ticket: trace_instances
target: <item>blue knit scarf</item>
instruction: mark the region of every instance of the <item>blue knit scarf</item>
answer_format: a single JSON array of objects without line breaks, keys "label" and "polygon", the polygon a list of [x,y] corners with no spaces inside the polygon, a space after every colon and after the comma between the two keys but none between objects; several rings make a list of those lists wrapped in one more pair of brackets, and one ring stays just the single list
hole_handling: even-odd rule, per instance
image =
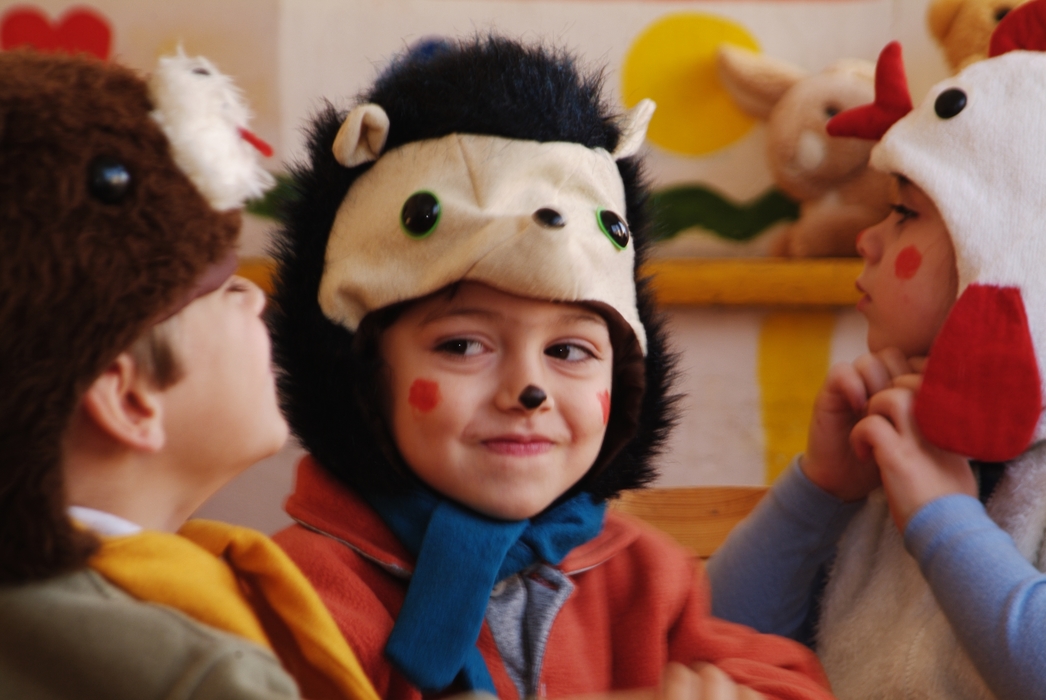
[{"label": "blue knit scarf", "polygon": [[602,530],[605,504],[596,504],[588,493],[582,493],[529,520],[503,521],[487,518],[428,491],[416,490],[401,496],[369,496],[367,500],[406,548],[416,555],[416,564],[402,608],[384,650],[387,657],[404,676],[425,693],[445,690],[457,677],[467,689],[496,693],[490,673],[476,645],[494,584],[540,561],[558,565],[571,550],[595,537]]}]

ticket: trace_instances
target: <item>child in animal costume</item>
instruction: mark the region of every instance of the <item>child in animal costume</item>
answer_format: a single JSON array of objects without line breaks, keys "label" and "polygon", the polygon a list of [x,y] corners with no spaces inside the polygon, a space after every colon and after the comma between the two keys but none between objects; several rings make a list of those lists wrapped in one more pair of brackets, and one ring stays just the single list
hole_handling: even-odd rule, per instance
[{"label": "child in animal costume", "polygon": [[[1040,698],[1046,685],[1046,639],[1040,631],[1046,616],[1044,537],[1046,527],[1046,423],[1043,419],[1043,359],[1046,354],[1046,290],[1040,265],[1046,254],[1042,235],[1046,93],[1046,0],[1035,0],[1009,12],[992,37],[992,56],[933,88],[921,106],[911,110],[898,45],[890,45],[879,59],[876,103],[839,115],[829,128],[839,134],[881,139],[872,152],[872,165],[898,178],[895,214],[863,234],[858,245],[866,264],[857,285],[865,294],[858,307],[868,319],[870,355],[832,370],[816,403],[807,450],[709,564],[715,613],[762,629],[801,638],[817,618],[813,643],[840,698]],[[818,581],[829,570],[826,589]]]},{"label": "child in animal costume", "polygon": [[288,430],[278,410],[260,289],[234,273],[242,201],[263,191],[270,179],[256,159],[255,146],[266,146],[246,129],[247,111],[231,82],[204,59],[164,58],[148,84],[128,69],[98,60],[16,51],[0,53],[0,402],[0,696],[14,698],[296,698],[378,698],[315,592],[282,551],[260,533],[212,522],[184,520],[224,482],[283,444]]},{"label": "child in animal costume", "polygon": [[602,101],[598,78],[580,76],[569,56],[488,37],[408,54],[395,62],[347,115],[329,108],[313,122],[308,163],[295,173],[297,191],[280,242],[274,341],[285,411],[308,452],[286,509],[298,523],[274,537],[313,581],[382,697],[403,700],[463,689],[492,691],[500,697],[557,696],[656,686],[668,662],[709,662],[723,671],[723,697],[825,698],[820,669],[805,648],[709,617],[705,576],[683,549],[635,521],[606,511],[606,500],[653,477],[650,461],[671,425],[671,360],[648,287],[635,273],[648,241],[638,150],[654,105],[646,103],[617,120]]}]

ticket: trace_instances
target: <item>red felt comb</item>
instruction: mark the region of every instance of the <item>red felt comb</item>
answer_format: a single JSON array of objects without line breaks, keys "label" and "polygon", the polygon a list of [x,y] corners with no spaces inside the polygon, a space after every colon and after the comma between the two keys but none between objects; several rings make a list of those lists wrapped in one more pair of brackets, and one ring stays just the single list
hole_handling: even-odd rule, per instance
[{"label": "red felt comb", "polygon": [[[875,83],[875,102],[843,111],[828,121],[826,128],[829,135],[837,137],[854,137],[878,141],[890,127],[913,109],[903,64],[901,46],[898,41],[890,42],[882,51],[876,64]],[[1036,5],[1046,0],[1037,0]]]},{"label": "red felt comb", "polygon": [[994,57],[1015,50],[1046,51],[1046,0],[1034,0],[1011,10],[998,25],[991,36],[989,56]]}]

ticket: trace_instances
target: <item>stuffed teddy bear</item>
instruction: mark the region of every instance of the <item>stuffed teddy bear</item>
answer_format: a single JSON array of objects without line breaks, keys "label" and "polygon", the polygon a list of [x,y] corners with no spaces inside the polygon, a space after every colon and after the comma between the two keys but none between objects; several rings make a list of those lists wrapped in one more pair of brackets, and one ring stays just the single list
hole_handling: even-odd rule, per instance
[{"label": "stuffed teddy bear", "polygon": [[934,0],[928,7],[927,22],[932,35],[941,47],[952,70],[957,73],[971,63],[988,58],[990,36],[1003,17],[1026,0]]},{"label": "stuffed teddy bear", "polygon": [[777,187],[800,203],[800,218],[786,229],[772,249],[775,254],[793,257],[856,256],[856,235],[865,228],[883,219],[889,212],[889,177],[867,168],[870,144],[856,138],[828,138],[824,124],[838,112],[872,101],[874,67],[869,61],[843,60],[813,76],[786,62],[726,44],[717,53],[717,68],[721,82],[742,110],[766,123],[768,163]]}]

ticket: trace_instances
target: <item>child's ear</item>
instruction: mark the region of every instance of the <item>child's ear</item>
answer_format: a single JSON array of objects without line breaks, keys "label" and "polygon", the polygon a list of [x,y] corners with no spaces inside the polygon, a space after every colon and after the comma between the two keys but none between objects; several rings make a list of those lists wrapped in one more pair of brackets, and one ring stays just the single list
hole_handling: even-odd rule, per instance
[{"label": "child's ear", "polygon": [[83,410],[96,426],[115,440],[132,449],[148,452],[158,452],[165,445],[161,392],[153,386],[153,382],[140,371],[132,357],[127,353],[121,353],[89,387],[82,400]]}]

